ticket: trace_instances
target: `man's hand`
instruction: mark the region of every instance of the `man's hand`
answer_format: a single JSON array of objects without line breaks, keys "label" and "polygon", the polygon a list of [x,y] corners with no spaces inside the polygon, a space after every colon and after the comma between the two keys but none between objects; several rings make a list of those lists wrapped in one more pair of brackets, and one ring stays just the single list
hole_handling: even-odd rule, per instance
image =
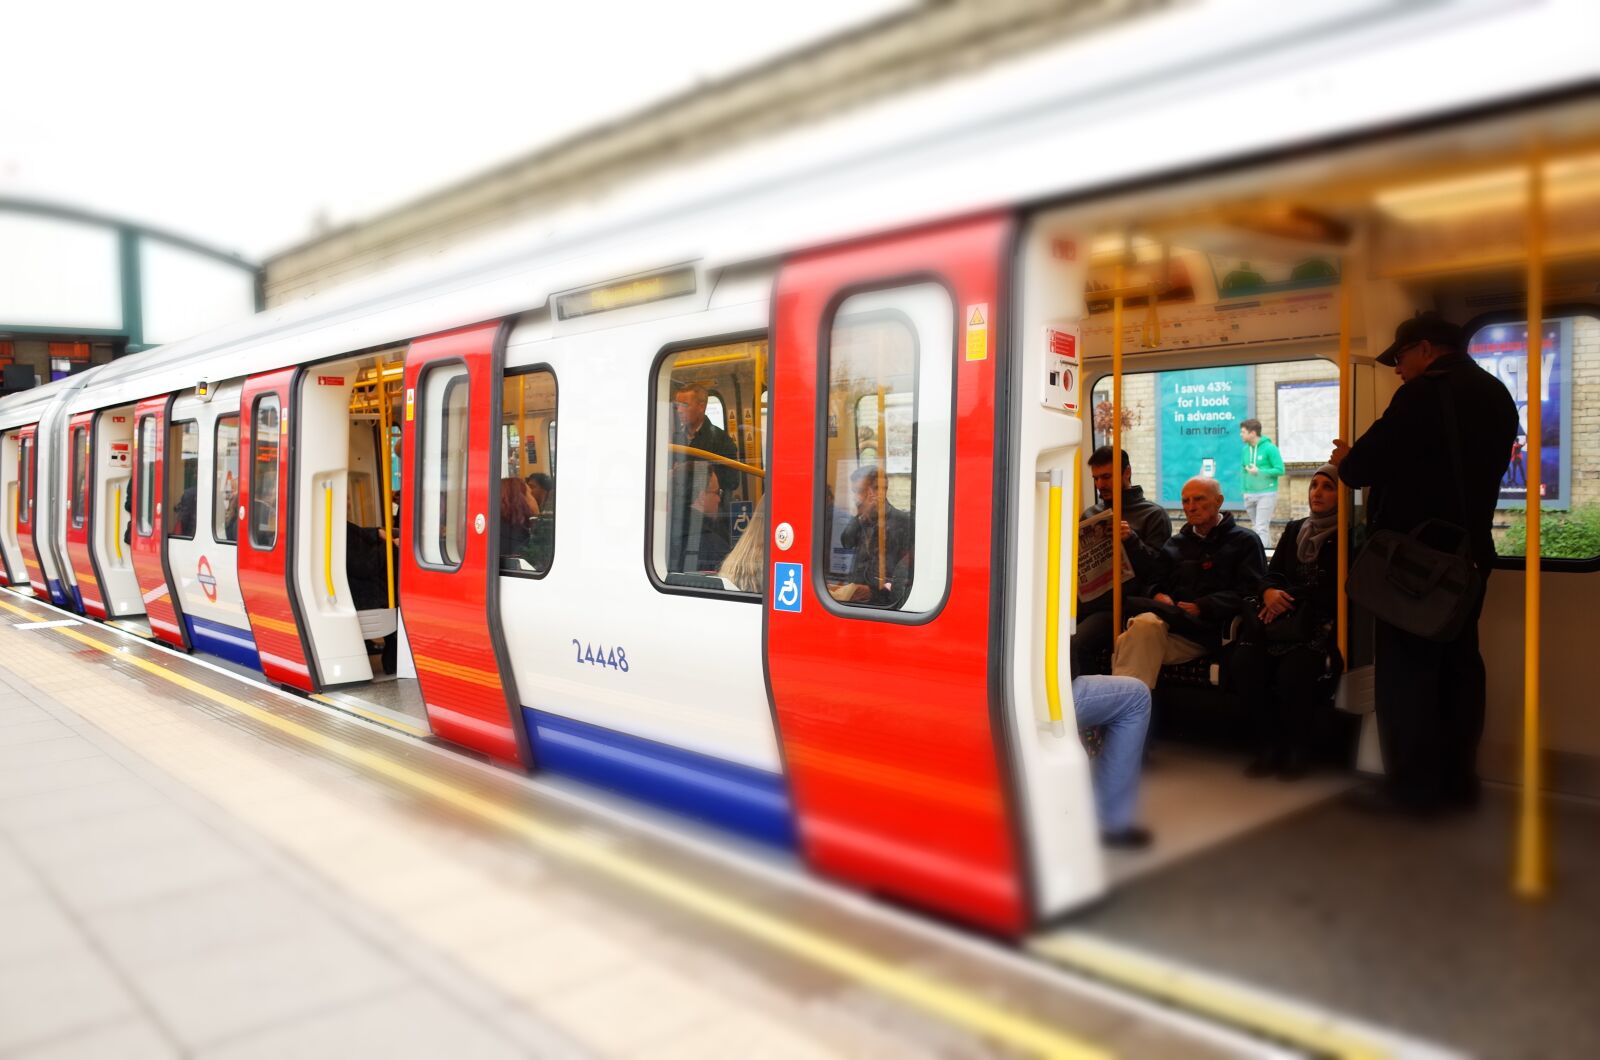
[{"label": "man's hand", "polygon": [[1253,474],[1257,474],[1258,468],[1256,464],[1253,463],[1246,466],[1246,472]]},{"label": "man's hand", "polygon": [[1340,439],[1335,439],[1333,445],[1334,447],[1328,461],[1338,467],[1350,450],[1350,445],[1347,441]]},{"label": "man's hand", "polygon": [[1130,524],[1125,519],[1120,523],[1121,529],[1121,536],[1123,540],[1131,539],[1134,535],[1134,531]]},{"label": "man's hand", "polygon": [[1162,593],[1157,593],[1152,598],[1155,602],[1170,606],[1174,604],[1173,598],[1166,594]]},{"label": "man's hand", "polygon": [[1191,617],[1197,619],[1201,618],[1201,610],[1197,604],[1192,602],[1180,602],[1176,604],[1177,608],[1187,614]]},{"label": "man's hand", "polygon": [[1274,588],[1268,588],[1263,595],[1263,604],[1258,613],[1258,618],[1264,622],[1270,623],[1293,609],[1295,601],[1292,595],[1285,591]]},{"label": "man's hand", "polygon": [[869,585],[858,583],[848,583],[833,587],[829,590],[830,594],[836,601],[848,603],[855,602],[865,602],[871,599],[872,591]]}]

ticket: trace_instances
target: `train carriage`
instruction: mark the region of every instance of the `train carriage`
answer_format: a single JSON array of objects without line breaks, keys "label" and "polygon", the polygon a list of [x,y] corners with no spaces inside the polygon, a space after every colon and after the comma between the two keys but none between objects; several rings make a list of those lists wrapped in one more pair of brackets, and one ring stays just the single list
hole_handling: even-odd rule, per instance
[{"label": "train carriage", "polygon": [[[1076,537],[1049,533],[1051,505],[1082,506],[1081,463],[1097,438],[1095,382],[1132,362],[1145,374],[1297,365],[1288,382],[1329,383],[1358,428],[1376,416],[1393,385],[1369,367],[1373,341],[1413,308],[1441,305],[1465,320],[1483,291],[1518,292],[1528,255],[1493,232],[1450,247],[1455,267],[1437,268],[1379,241],[1445,207],[1522,231],[1517,195],[1461,205],[1460,181],[1521,184],[1530,135],[1559,216],[1589,219],[1596,105],[1571,27],[1587,12],[1559,3],[1542,12],[1407,22],[1458,43],[1539,43],[1541,70],[1456,75],[1411,102],[1373,89],[1373,72],[1438,54],[1419,45],[1375,54],[1316,10],[1282,13],[1246,30],[1255,82],[1247,92],[1220,44],[1180,58],[1181,17],[1086,52],[1069,50],[968,86],[698,168],[615,204],[508,235],[482,250],[412,268],[0,401],[0,551],[12,586],[325,700],[407,718],[442,740],[510,765],[573,777],[795,852],[816,872],[1008,934],[1094,900],[1126,869],[1103,856],[1068,680]],[[1280,102],[1313,84],[1337,84],[1348,105],[1339,118]],[[1600,255],[1577,240],[1552,267],[1561,284],[1581,288]],[[1061,89],[1070,62],[1124,104],[1117,113]],[[852,503],[877,505],[877,541],[848,541]],[[1149,86],[1111,86],[1119,56],[1148,64]],[[1195,126],[1249,98],[1252,120]],[[1566,661],[1550,679],[1571,688],[1579,662]],[[545,496],[519,499],[532,476]],[[1359,368],[1341,376],[1341,345]]]}]

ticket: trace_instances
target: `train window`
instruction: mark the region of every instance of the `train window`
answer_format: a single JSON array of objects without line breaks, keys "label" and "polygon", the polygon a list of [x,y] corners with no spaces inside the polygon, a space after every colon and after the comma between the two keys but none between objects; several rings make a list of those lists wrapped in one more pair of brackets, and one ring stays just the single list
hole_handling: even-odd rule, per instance
[{"label": "train window", "polygon": [[[1131,466],[1133,484],[1170,512],[1174,528],[1182,527],[1182,484],[1194,477],[1215,478],[1223,488],[1224,508],[1272,549],[1289,521],[1309,514],[1307,491],[1312,473],[1329,458],[1332,439],[1338,436],[1339,394],[1337,365],[1321,357],[1252,365],[1229,365],[1173,371],[1130,373],[1124,376],[1121,420],[1123,448]],[[1093,430],[1095,445],[1109,445],[1113,418],[1110,376],[1102,376],[1092,388]],[[1260,427],[1248,436],[1240,429],[1251,422]],[[1095,498],[1085,497],[1086,508]]]},{"label": "train window", "polygon": [[553,557],[556,510],[555,422],[557,406],[557,388],[554,373],[546,368],[507,373],[503,383],[501,439],[501,459],[499,559],[501,572],[539,578],[548,572]]},{"label": "train window", "polygon": [[237,543],[240,416],[236,415],[220,416],[216,421],[214,441],[214,486],[212,498],[213,538],[217,543]]},{"label": "train window", "polygon": [[455,569],[461,562],[466,531],[469,401],[469,375],[465,366],[458,363],[429,368],[422,381],[422,404],[419,440],[421,483],[418,510],[419,523],[417,537],[421,561],[433,567]]},{"label": "train window", "polygon": [[945,288],[927,283],[851,296],[839,306],[832,321],[827,350],[828,400],[826,410],[823,504],[825,534],[819,535],[820,565],[832,600],[847,607],[916,612],[932,611],[942,600],[948,580],[953,355],[953,306]]},{"label": "train window", "polygon": [[768,372],[768,343],[761,338],[677,350],[660,357],[652,383],[654,395],[650,569],[655,584],[676,589],[755,594],[763,592],[764,542],[760,515],[766,480],[757,402]]},{"label": "train window", "polygon": [[193,420],[170,423],[168,430],[168,462],[165,480],[166,506],[169,521],[168,536],[191,541],[195,537],[197,522],[199,446],[198,422]]},{"label": "train window", "polygon": [[[1600,316],[1582,313],[1553,316],[1543,320],[1541,393],[1542,439],[1540,460],[1541,556],[1549,560],[1590,561],[1600,557],[1600,480],[1585,472],[1600,460],[1600,433],[1584,428],[1592,416],[1591,387],[1586,385],[1600,367]],[[1519,428],[1502,481],[1493,526],[1494,545],[1501,558],[1526,556],[1526,503],[1528,494],[1527,417],[1529,390],[1526,371],[1528,343],[1526,318],[1517,314],[1491,317],[1470,330],[1467,353],[1506,385],[1519,411]]]},{"label": "train window", "polygon": [[278,397],[274,394],[266,394],[257,398],[253,408],[251,478],[249,490],[249,534],[251,546],[259,550],[270,550],[275,546],[278,531],[279,475],[281,423]]},{"label": "train window", "polygon": [[140,536],[148,537],[153,533],[155,500],[154,491],[155,466],[158,455],[157,423],[154,416],[144,416],[139,423],[137,483],[138,510],[137,527]]},{"label": "train window", "polygon": [[32,437],[24,436],[19,439],[18,456],[19,460],[18,471],[19,488],[17,521],[23,525],[31,522],[33,483],[33,463],[32,459],[33,445]]},{"label": "train window", "polygon": [[72,432],[70,458],[70,470],[71,488],[68,500],[72,527],[79,528],[85,526],[89,487],[88,482],[89,460],[89,432],[87,427],[75,427]]}]

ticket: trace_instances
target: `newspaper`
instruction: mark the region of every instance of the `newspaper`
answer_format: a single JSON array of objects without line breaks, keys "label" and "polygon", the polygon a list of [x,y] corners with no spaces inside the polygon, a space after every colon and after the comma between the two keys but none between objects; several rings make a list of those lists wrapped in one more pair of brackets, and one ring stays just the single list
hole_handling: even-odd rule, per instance
[{"label": "newspaper", "polygon": [[[1080,600],[1087,601],[1097,598],[1110,590],[1112,583],[1111,577],[1116,528],[1112,520],[1113,512],[1109,509],[1081,521],[1079,525],[1078,590]],[[1134,572],[1126,550],[1121,551],[1122,581],[1126,581],[1133,577]]]}]

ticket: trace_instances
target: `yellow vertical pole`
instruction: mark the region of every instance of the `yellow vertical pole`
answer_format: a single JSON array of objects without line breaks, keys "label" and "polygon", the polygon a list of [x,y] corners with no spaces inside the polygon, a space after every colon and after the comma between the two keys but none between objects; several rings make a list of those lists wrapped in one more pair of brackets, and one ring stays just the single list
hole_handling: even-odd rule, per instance
[{"label": "yellow vertical pole", "polygon": [[879,374],[877,385],[877,419],[878,441],[877,476],[877,527],[878,583],[875,590],[882,592],[887,579],[885,550],[886,538],[885,516],[886,512],[886,476],[885,471],[887,451],[885,394],[882,378],[880,353]]},{"label": "yellow vertical pole", "polygon": [[393,543],[392,492],[391,473],[392,463],[389,415],[388,390],[385,374],[387,366],[379,363],[375,385],[380,418],[381,439],[380,472],[386,570],[387,606],[392,609],[396,606]]},{"label": "yellow vertical pole", "polygon": [[[1352,297],[1347,258],[1341,263],[1339,296],[1338,395],[1338,439],[1351,438],[1351,408],[1353,400],[1351,350]],[[1349,568],[1349,536],[1350,490],[1340,482],[1338,486],[1338,497],[1336,542],[1338,595],[1336,632],[1338,650],[1348,669],[1349,652],[1348,639],[1348,597],[1345,591]]]},{"label": "yellow vertical pole", "polygon": [[1541,148],[1536,146],[1529,166],[1527,200],[1527,353],[1525,374],[1528,398],[1526,421],[1527,433],[1524,684],[1523,768],[1515,881],[1516,894],[1528,900],[1542,899],[1548,891],[1547,837],[1541,797],[1540,727],[1541,561],[1540,515],[1542,486],[1542,381],[1545,217],[1544,202],[1544,162]]},{"label": "yellow vertical pole", "polygon": [[[759,342],[755,348],[753,395],[751,412],[754,458],[746,461],[765,467],[762,430],[761,425],[761,410],[762,394],[765,383],[765,349]],[[880,437],[879,444],[880,456],[884,442]],[[757,485],[764,481],[757,476]],[[747,498],[753,500],[758,498]]]},{"label": "yellow vertical pole", "polygon": [[526,374],[517,376],[518,388],[518,409],[517,420],[518,430],[517,434],[519,450],[517,454],[517,465],[519,477],[525,479],[532,469],[525,466],[524,462],[527,451],[526,409],[525,392]]},{"label": "yellow vertical pole", "polygon": [[[1123,626],[1122,618],[1123,608],[1122,578],[1123,548],[1121,533],[1123,514],[1121,422],[1123,403],[1122,391],[1123,377],[1123,296],[1117,292],[1113,300],[1112,343],[1112,421],[1111,429],[1112,459],[1112,536],[1113,540],[1112,583],[1113,637],[1119,636]],[[1125,285],[1125,265],[1119,261],[1112,284],[1119,293]]]}]

